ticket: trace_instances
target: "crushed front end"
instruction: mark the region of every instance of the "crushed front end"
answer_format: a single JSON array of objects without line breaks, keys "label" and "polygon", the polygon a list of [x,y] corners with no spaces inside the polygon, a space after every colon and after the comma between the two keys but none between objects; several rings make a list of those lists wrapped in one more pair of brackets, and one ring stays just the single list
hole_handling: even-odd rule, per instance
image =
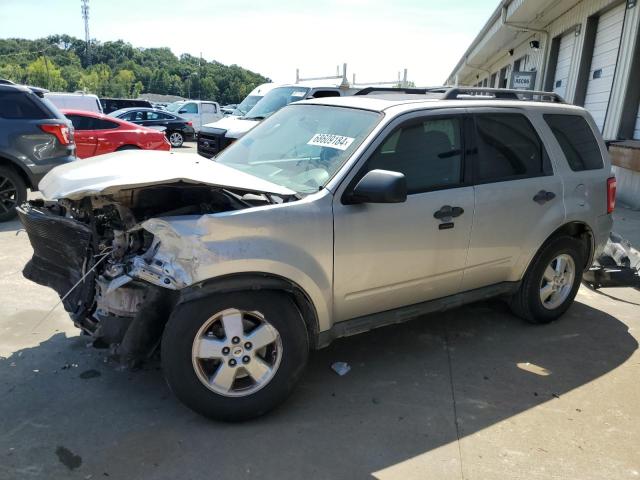
[{"label": "crushed front end", "polygon": [[[150,218],[193,214],[194,222],[202,215],[254,206],[242,199],[242,194],[210,186],[177,183],[123,190],[111,195],[88,196],[79,200],[31,201],[19,207],[18,213],[35,252],[22,273],[27,279],[54,289],[62,299],[62,304],[76,325],[92,337],[95,346],[111,349],[112,356],[124,365],[134,366],[149,357],[159,343],[164,326],[179,297],[179,291],[188,284],[185,272],[157,253],[161,243],[141,225]],[[257,198],[258,205],[266,200]]]}]

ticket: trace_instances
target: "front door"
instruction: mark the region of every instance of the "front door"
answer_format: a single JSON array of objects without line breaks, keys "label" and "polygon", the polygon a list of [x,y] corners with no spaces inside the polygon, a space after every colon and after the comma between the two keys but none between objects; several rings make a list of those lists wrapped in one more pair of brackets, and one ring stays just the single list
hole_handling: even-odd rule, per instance
[{"label": "front door", "polygon": [[406,176],[409,193],[406,203],[346,205],[342,203],[342,195],[336,195],[334,202],[334,312],[336,322],[413,304],[457,293],[462,282],[474,210],[474,188],[467,184],[464,163],[463,116],[436,116],[423,113],[392,126],[380,144],[361,167],[348,189],[369,170],[380,169],[401,172]]},{"label": "front door", "polygon": [[191,121],[195,130],[199,131],[201,127],[200,113],[199,111],[198,104],[194,102],[188,102],[181,106],[177,113],[179,117]]}]

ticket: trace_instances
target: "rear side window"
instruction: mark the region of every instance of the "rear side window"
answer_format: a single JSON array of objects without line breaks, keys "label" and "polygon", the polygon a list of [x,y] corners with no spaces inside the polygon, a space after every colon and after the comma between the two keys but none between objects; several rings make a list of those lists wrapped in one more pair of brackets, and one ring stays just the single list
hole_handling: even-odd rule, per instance
[{"label": "rear side window", "polygon": [[69,115],[68,118],[72,123],[75,129],[79,131],[88,130],[100,130],[113,129],[118,128],[118,124],[114,122],[109,121],[85,116],[77,115]]},{"label": "rear side window", "polygon": [[217,113],[217,108],[215,104],[209,103],[203,103],[202,106],[202,113]]},{"label": "rear side window", "polygon": [[9,119],[45,119],[50,118],[49,113],[38,103],[37,99],[31,98],[32,94],[24,92],[13,91],[7,92],[8,91],[0,92],[0,118]]},{"label": "rear side window", "polygon": [[543,144],[533,127],[526,117],[520,114],[480,114],[475,117],[478,152],[474,166],[474,178],[477,183],[485,183],[540,176],[551,173],[551,166]]},{"label": "rear side window", "polygon": [[604,165],[599,146],[590,127],[584,118],[578,115],[569,115],[545,114],[544,118],[561,147],[564,154],[570,167],[574,171],[578,171],[591,170],[603,168]]}]

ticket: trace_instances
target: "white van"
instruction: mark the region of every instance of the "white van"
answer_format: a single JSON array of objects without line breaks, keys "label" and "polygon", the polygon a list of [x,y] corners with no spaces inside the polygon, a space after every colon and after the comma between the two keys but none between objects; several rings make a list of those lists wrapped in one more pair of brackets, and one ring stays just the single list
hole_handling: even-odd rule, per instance
[{"label": "white van", "polygon": [[241,102],[230,115],[234,117],[237,117],[245,115],[255,106],[257,102],[265,96],[268,92],[281,85],[276,83],[264,83],[253,89]]},{"label": "white van", "polygon": [[242,116],[238,117],[226,117],[214,123],[204,125],[199,131],[197,153],[207,158],[211,158],[253,128],[264,119],[290,103],[311,98],[335,97],[355,94],[361,88],[350,88],[346,86],[331,84],[324,82],[275,85],[256,103],[252,109]]},{"label": "white van", "polygon": [[193,128],[197,131],[201,130],[202,125],[216,121],[222,118],[223,116],[220,106],[217,102],[196,100],[188,100],[184,101],[179,101],[169,104],[166,108],[167,111],[192,122]]},{"label": "white van", "polygon": [[74,93],[56,92],[49,92],[44,94],[47,99],[49,100],[59,109],[80,110],[98,113],[104,113],[98,97],[93,94],[78,92]]}]

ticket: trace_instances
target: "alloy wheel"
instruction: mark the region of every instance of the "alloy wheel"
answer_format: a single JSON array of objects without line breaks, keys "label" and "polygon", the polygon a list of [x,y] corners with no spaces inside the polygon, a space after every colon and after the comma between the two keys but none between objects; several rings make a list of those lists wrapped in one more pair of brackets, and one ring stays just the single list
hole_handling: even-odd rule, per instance
[{"label": "alloy wheel", "polygon": [[17,202],[18,194],[17,189],[13,182],[7,177],[0,176],[0,213],[7,213],[12,210],[17,206]]},{"label": "alloy wheel", "polygon": [[575,263],[572,257],[567,254],[561,254],[553,258],[545,270],[540,285],[540,299],[543,306],[547,309],[552,310],[560,306],[569,296],[573,287],[576,271]]},{"label": "alloy wheel", "polygon": [[195,336],[192,347],[192,365],[199,379],[205,387],[223,396],[238,397],[251,395],[269,383],[278,369],[282,356],[282,340],[277,330],[265,318],[260,312],[228,309],[213,315],[204,323]]}]

